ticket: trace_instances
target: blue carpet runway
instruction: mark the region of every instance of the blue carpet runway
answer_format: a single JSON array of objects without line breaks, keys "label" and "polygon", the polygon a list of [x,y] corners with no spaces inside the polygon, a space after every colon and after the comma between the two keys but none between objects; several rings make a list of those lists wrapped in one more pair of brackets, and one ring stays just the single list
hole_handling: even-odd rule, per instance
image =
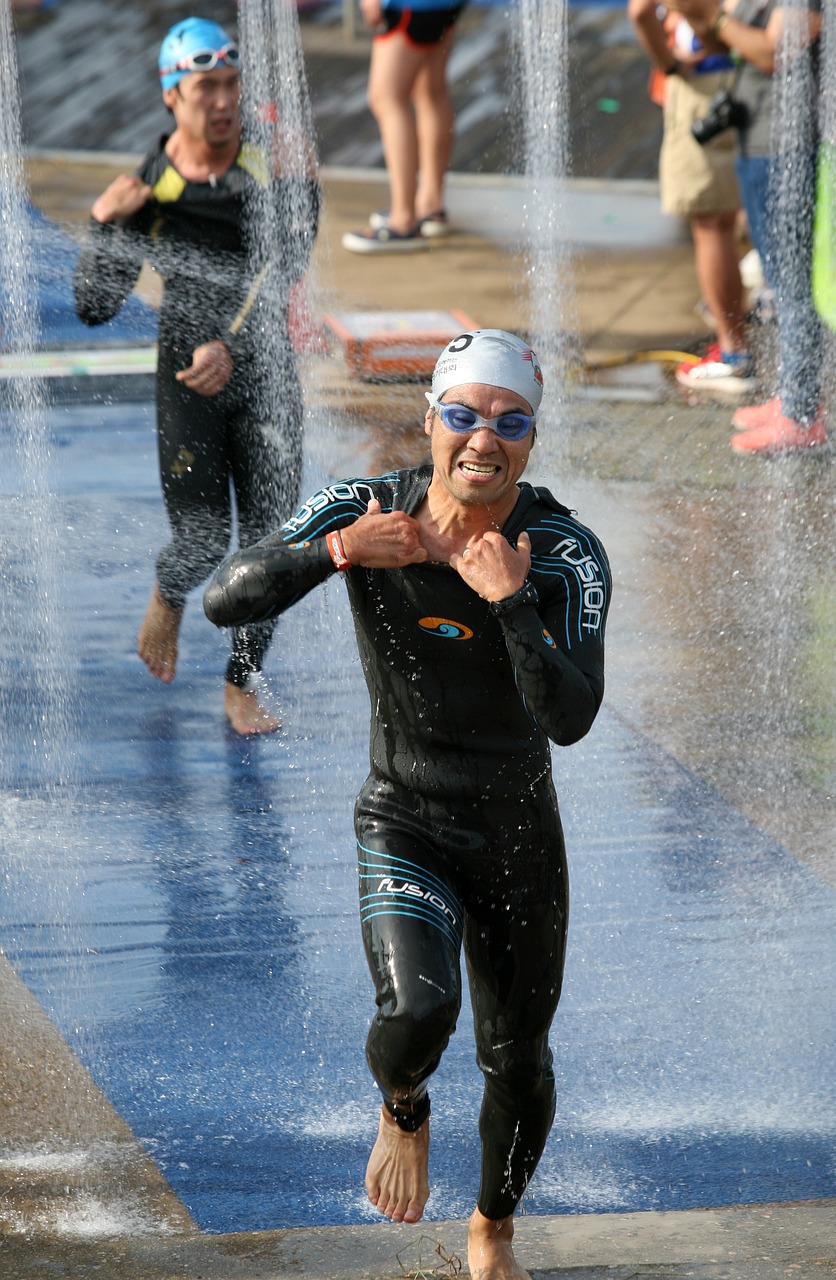
[{"label": "blue carpet runway", "polygon": [[[266,672],[285,716],[282,733],[250,744],[227,731],[220,707],[227,640],[204,620],[198,598],[187,609],[177,681],[167,688],[151,679],[133,650],[150,585],[156,548],[165,537],[149,405],[58,407],[48,412],[50,518],[58,561],[44,626],[19,464],[6,423],[0,433],[0,533],[6,562],[0,637],[0,806],[4,881],[0,945],[206,1232],[373,1221],[361,1184],[378,1105],[362,1053],[373,998],[360,943],[351,815],[353,796],[366,770],[368,710],[342,587],[331,583],[282,619]],[[606,707],[587,740],[554,756],[571,867],[572,913],[566,988],[553,1035],[558,1085],[558,1121],[524,1207],[537,1214],[663,1209],[836,1196],[836,893]],[[434,1084],[430,1218],[466,1217],[475,1195],[479,1082],[467,1009]],[[60,733],[43,730],[39,716],[60,705]]]}]

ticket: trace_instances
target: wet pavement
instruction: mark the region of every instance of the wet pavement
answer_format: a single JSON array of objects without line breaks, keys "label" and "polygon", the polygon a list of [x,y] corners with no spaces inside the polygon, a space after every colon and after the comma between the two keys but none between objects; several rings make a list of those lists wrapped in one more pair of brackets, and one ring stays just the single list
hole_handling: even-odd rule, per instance
[{"label": "wet pavement", "polygon": [[[430,1220],[413,1230],[375,1223],[362,1202],[362,1172],[375,1104],[361,1056],[368,995],[356,934],[349,801],[365,765],[365,697],[344,644],[345,607],[336,591],[284,629],[269,676],[285,711],[281,736],[248,746],[224,731],[219,709],[224,642],[190,607],[178,680],[167,690],[150,681],[131,649],[161,531],[149,405],[59,406],[50,422],[57,472],[74,724],[60,787],[38,776],[38,682],[21,661],[16,685],[3,688],[7,912],[0,943],[24,982],[2,970],[4,1103],[0,1132],[0,1260],[9,1276],[232,1277],[452,1275],[464,1251],[478,1086],[465,1016],[438,1083]],[[767,463],[730,454],[728,407],[684,404],[658,365],[624,364],[589,378],[559,410],[533,469],[603,537],[615,575],[606,708],[588,740],[554,759],[572,865],[573,915],[567,990],[555,1030],[560,1097],[556,1130],[518,1226],[520,1262],[544,1276],[767,1278],[834,1274],[834,918],[836,914],[833,455]],[[486,236],[484,187],[456,182],[459,233],[413,262],[371,262],[342,253],[338,236],[380,204],[379,180],[326,173],[326,217],[315,263],[323,305],[371,309],[461,308],[482,324],[525,328],[520,263],[499,231]],[[576,242],[577,313],[589,362],[700,340],[690,248],[672,233],[662,247]],[[310,481],[419,459],[418,387],[352,383],[338,353],[307,356]],[[31,161],[33,196],[51,216],[78,221],[101,184],[103,168],[49,158]],[[631,222],[619,189],[597,192],[606,217]],[[15,474],[4,470],[4,505],[14,512]],[[19,565],[18,522],[3,535]]]}]

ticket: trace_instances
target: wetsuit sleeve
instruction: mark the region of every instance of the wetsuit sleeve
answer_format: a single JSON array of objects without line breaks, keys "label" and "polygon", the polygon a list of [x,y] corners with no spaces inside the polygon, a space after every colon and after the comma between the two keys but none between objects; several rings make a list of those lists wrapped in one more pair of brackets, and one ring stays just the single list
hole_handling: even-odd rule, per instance
[{"label": "wetsuit sleeve", "polygon": [[277,617],[336,571],[324,539],[300,545],[287,543],[282,534],[275,534],[251,547],[237,552],[226,558],[215,572],[204,593],[204,610],[209,620],[219,626],[241,625],[264,621]]},{"label": "wetsuit sleeve", "polygon": [[531,567],[529,577],[538,594],[537,604],[523,603],[498,618],[513,669],[518,693],[528,714],[551,740],[559,745],[570,745],[584,736],[592,726],[604,694],[604,636],[613,580],[607,556],[599,539],[545,489],[534,489],[524,484],[520,518],[531,539]]},{"label": "wetsuit sleeve", "polygon": [[499,620],[514,671],[518,691],[529,714],[552,741],[562,746],[570,745],[584,736],[591,728],[603,698],[604,684],[603,618],[597,636],[588,638],[576,651],[564,652],[554,638],[563,619],[564,609],[547,610],[544,617],[533,605],[523,605]]},{"label": "wetsuit sleeve", "polygon": [[76,312],[82,322],[89,326],[101,325],[113,318],[127,299],[137,281],[145,255],[142,226],[143,218],[124,223],[101,223],[91,216],[86,241],[79,256],[74,273],[74,292]]},{"label": "wetsuit sleeve", "polygon": [[364,514],[371,498],[378,497],[384,510],[392,510],[391,494],[373,480],[353,480],[338,483],[313,495],[281,529],[253,546],[229,555],[215,572],[204,593],[204,609],[208,618],[219,626],[238,625],[271,619],[285,611],[320,583],[337,572],[324,537],[331,530],[344,528]]}]

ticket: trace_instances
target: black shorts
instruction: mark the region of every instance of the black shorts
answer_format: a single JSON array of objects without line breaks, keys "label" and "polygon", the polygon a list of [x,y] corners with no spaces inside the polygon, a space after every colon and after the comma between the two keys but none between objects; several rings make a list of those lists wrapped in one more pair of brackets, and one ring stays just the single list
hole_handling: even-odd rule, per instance
[{"label": "black shorts", "polygon": [[385,38],[393,32],[400,32],[411,42],[418,45],[430,45],[439,43],[456,22],[466,5],[466,0],[460,2],[448,4],[432,10],[416,12],[408,7],[392,8],[386,10],[383,15],[385,31],[381,32],[378,38]]}]

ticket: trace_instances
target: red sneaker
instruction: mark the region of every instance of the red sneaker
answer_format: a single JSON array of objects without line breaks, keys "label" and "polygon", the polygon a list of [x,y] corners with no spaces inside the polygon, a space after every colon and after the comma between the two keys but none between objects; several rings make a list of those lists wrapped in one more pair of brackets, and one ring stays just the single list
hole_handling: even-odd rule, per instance
[{"label": "red sneaker", "polygon": [[826,444],[826,435],[823,414],[821,410],[811,426],[805,427],[796,421],[782,415],[761,425],[742,432],[732,438],[730,443],[733,450],[739,453],[760,454],[767,454],[805,449]]},{"label": "red sneaker", "polygon": [[781,417],[781,403],[779,397],[775,396],[764,403],[741,407],[736,410],[732,417],[732,424],[736,430],[746,431],[756,427],[760,427]]},{"label": "red sneaker", "polygon": [[698,362],[683,362],[676,366],[675,377],[680,384],[694,390],[720,394],[743,395],[755,388],[756,382],[752,360],[748,353],[731,353],[721,351],[719,344],[715,343],[709,346],[704,356]]}]

